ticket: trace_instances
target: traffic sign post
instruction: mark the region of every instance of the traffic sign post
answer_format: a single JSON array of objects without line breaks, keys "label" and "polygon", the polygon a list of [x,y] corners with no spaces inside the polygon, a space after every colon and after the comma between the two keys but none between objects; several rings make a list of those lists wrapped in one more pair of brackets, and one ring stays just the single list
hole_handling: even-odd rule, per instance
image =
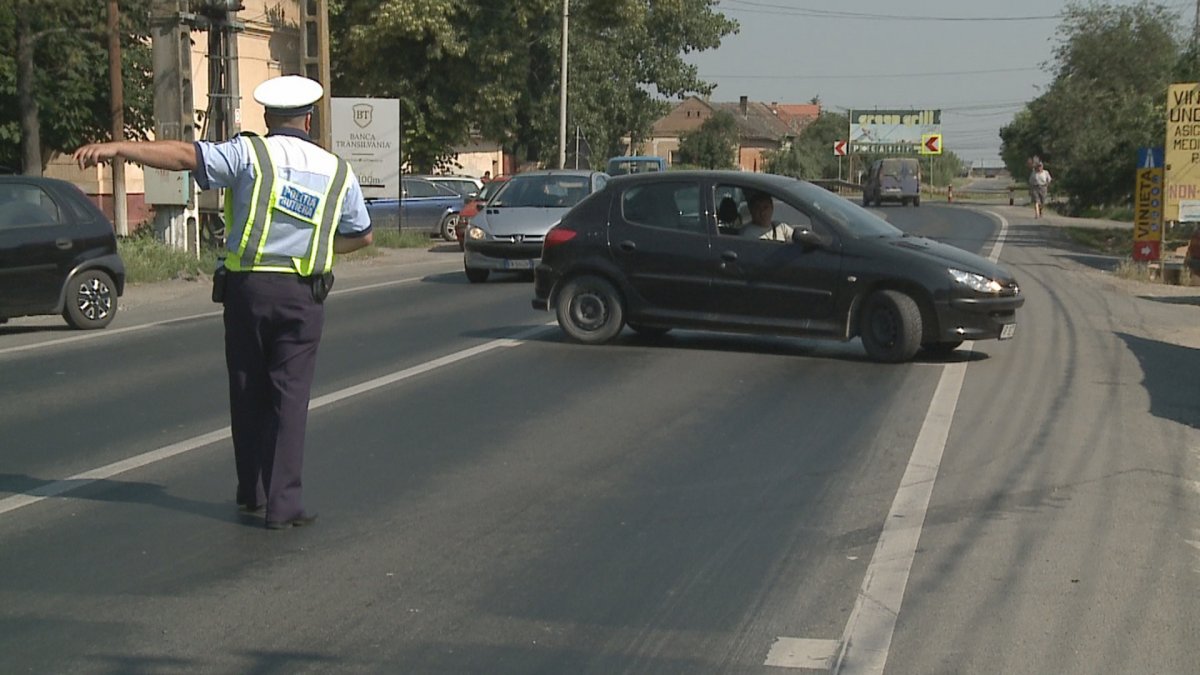
[{"label": "traffic sign post", "polygon": [[1165,180],[1163,164],[1164,156],[1164,148],[1140,148],[1138,154],[1138,167],[1136,175],[1133,246],[1132,259],[1139,262],[1157,261],[1161,259],[1162,229],[1165,201],[1164,186]]}]

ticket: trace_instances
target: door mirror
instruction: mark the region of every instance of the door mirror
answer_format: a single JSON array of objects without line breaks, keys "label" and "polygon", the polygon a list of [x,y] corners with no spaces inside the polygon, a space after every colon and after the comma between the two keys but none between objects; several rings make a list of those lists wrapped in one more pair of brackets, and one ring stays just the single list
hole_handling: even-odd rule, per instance
[{"label": "door mirror", "polygon": [[801,245],[807,250],[819,248],[823,246],[824,242],[820,235],[812,229],[807,227],[795,227],[792,233],[792,242]]}]

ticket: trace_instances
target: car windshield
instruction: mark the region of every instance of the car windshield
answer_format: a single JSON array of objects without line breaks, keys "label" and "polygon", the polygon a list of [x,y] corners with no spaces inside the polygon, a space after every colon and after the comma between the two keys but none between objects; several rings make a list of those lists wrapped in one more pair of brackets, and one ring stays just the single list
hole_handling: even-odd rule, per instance
[{"label": "car windshield", "polygon": [[488,201],[498,192],[501,187],[508,182],[505,180],[493,180],[484,184],[478,195],[477,199],[484,201]]},{"label": "car windshield", "polygon": [[823,188],[797,180],[790,181],[787,190],[791,197],[798,201],[805,211],[819,214],[846,234],[856,238],[889,237],[903,236],[903,232],[871,212]]},{"label": "car windshield", "polygon": [[571,208],[590,193],[590,180],[587,176],[571,175],[530,175],[513,177],[506,183],[489,203],[490,207],[527,207],[550,208]]}]

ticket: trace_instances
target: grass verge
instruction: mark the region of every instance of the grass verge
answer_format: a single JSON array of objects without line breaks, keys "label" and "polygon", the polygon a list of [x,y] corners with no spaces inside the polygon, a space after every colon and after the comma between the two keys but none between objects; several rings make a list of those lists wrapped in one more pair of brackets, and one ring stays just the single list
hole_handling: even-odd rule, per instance
[{"label": "grass verge", "polygon": [[[144,228],[132,237],[118,238],[118,251],[125,265],[128,283],[150,283],[176,279],[193,279],[211,275],[217,264],[217,250],[205,248],[198,257],[187,252],[174,249],[155,238],[150,228]],[[373,245],[349,254],[339,255],[338,261],[364,260],[384,254],[378,249],[427,248],[434,243],[427,233],[403,233],[393,229],[381,230],[373,232]]]}]

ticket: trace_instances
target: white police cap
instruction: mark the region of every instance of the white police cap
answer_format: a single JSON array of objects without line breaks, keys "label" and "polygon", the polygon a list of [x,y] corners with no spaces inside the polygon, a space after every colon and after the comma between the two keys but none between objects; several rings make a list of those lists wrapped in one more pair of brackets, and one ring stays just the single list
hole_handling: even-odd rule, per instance
[{"label": "white police cap", "polygon": [[256,101],[265,107],[268,113],[284,117],[301,116],[312,111],[314,103],[324,95],[322,84],[303,76],[289,75],[272,78],[258,85],[254,91],[253,96]]}]

